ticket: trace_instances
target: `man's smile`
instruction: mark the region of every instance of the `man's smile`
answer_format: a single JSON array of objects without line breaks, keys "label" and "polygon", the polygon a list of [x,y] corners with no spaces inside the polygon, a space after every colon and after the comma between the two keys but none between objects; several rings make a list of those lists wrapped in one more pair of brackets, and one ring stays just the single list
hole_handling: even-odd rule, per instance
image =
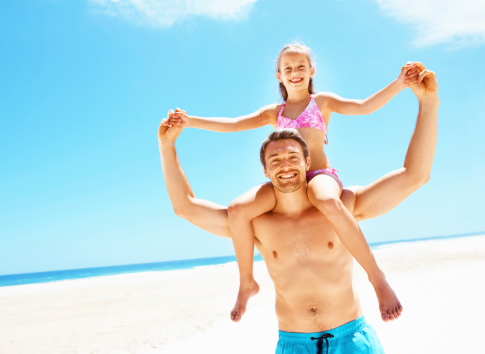
[{"label": "man's smile", "polygon": [[288,179],[293,178],[297,176],[297,173],[293,172],[294,173],[288,173],[282,174],[277,177],[280,179]]}]

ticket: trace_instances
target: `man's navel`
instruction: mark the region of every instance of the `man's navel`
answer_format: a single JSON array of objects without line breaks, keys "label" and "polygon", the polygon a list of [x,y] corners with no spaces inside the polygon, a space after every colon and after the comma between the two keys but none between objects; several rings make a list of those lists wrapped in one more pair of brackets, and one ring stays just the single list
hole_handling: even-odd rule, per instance
[{"label": "man's navel", "polygon": [[317,315],[319,313],[319,309],[316,305],[312,305],[308,307],[308,312],[313,315]]}]

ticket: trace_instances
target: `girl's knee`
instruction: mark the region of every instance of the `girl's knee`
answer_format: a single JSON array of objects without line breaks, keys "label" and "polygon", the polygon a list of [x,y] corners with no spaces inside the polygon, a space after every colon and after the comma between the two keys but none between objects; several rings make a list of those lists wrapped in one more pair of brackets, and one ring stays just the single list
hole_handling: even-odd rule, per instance
[{"label": "girl's knee", "polygon": [[340,199],[340,198],[327,197],[327,198],[318,199],[315,206],[320,210],[326,214],[330,214],[343,212],[341,211],[344,206]]},{"label": "girl's knee", "polygon": [[229,218],[237,218],[244,217],[244,216],[247,212],[249,208],[248,204],[241,203],[240,201],[236,200],[234,200],[229,204],[228,209],[228,214]]}]

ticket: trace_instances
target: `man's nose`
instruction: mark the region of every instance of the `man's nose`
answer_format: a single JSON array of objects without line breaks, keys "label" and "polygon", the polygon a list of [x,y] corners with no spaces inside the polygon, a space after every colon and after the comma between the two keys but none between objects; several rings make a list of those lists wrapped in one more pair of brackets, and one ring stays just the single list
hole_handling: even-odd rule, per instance
[{"label": "man's nose", "polygon": [[290,160],[284,159],[281,162],[281,168],[286,169],[290,168],[291,165],[289,161]]}]

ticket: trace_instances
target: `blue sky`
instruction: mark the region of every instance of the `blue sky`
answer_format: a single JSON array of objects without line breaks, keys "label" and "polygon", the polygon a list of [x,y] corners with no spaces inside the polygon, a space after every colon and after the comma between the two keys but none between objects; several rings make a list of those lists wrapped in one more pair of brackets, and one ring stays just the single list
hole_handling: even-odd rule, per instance
[{"label": "blue sky", "polygon": [[[318,91],[330,91],[349,98],[365,98],[392,82],[408,59],[422,62],[438,74],[441,98],[438,148],[430,182],[386,216],[360,224],[370,242],[485,231],[485,167],[484,116],[485,94],[485,6],[482,1],[392,0],[293,1],[279,0],[204,0],[176,1],[38,0],[26,1],[5,0],[0,2],[0,160],[0,274],[7,274],[208,257],[233,254],[232,242],[207,234],[174,215],[163,182],[156,137],[157,126],[168,110],[180,106],[196,116],[239,116],[279,100],[277,82],[274,75],[275,60],[283,45],[297,39],[311,47],[316,54],[317,72],[314,85]],[[328,129],[331,143],[326,152],[345,185],[366,184],[392,170],[401,167],[417,114],[417,101],[408,89],[372,116],[352,117],[333,115]],[[268,128],[226,135],[187,128],[178,141],[179,157],[197,196],[225,205],[251,187],[266,180],[258,160],[259,144],[272,129]]]}]

